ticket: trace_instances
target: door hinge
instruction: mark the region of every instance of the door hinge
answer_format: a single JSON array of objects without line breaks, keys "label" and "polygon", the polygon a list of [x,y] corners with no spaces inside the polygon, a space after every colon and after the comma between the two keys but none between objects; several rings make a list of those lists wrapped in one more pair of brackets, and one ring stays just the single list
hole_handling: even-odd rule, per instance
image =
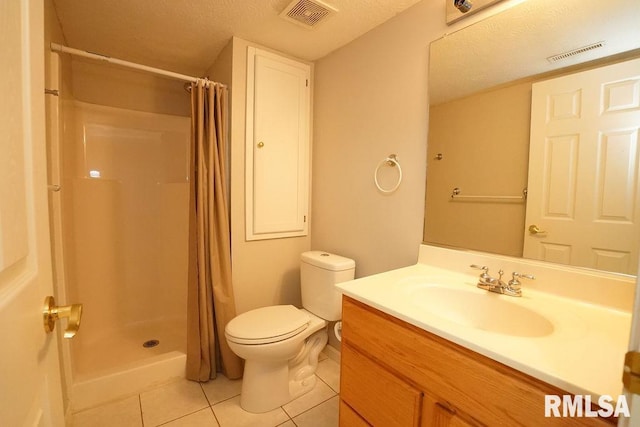
[{"label": "door hinge", "polygon": [[633,394],[640,394],[640,352],[633,351],[626,352],[622,379],[624,387],[626,390]]}]

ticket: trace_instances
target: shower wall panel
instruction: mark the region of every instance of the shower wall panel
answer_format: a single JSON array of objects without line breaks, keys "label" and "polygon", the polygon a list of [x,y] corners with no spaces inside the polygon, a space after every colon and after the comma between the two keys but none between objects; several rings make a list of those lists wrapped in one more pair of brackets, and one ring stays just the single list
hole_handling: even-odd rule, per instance
[{"label": "shower wall panel", "polygon": [[[84,303],[82,332],[73,343],[74,371],[82,376],[124,365],[166,352],[185,349],[188,239],[188,174],[189,118],[142,112],[72,102],[74,122],[68,128],[64,183],[63,187],[67,192],[63,215],[65,226],[65,258],[70,300]],[[141,345],[147,340],[159,340],[158,348],[146,349]]]}]

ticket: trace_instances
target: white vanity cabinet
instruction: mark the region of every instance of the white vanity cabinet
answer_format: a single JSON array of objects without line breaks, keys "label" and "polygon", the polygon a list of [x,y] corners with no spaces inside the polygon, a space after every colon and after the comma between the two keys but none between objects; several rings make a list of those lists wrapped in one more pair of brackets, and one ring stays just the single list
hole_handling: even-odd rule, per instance
[{"label": "white vanity cabinet", "polygon": [[539,426],[612,426],[615,420],[596,418],[545,418],[544,403],[546,394],[560,395],[569,394],[560,389],[421,329],[346,296],[343,299],[343,334],[341,362],[340,427],[369,425],[390,427],[421,426]]},{"label": "white vanity cabinet", "polygon": [[292,60],[254,47],[248,47],[246,133],[246,240],[255,240],[286,237],[303,236],[308,234],[308,222],[310,159],[310,65]]}]

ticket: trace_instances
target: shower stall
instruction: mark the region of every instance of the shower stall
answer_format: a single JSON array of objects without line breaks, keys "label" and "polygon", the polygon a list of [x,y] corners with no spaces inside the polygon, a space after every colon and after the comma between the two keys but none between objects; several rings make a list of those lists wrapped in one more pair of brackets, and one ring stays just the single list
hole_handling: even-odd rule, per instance
[{"label": "shower stall", "polygon": [[[47,96],[50,206],[55,280],[59,299],[83,303],[83,316],[80,331],[73,340],[64,340],[63,354],[66,388],[74,411],[89,407],[174,377],[184,376],[186,344],[186,313],[188,254],[189,153],[190,121],[189,117],[138,111],[76,100],[67,91],[59,90],[59,96]],[[50,52],[51,76],[48,86],[61,86],[61,56]]]}]

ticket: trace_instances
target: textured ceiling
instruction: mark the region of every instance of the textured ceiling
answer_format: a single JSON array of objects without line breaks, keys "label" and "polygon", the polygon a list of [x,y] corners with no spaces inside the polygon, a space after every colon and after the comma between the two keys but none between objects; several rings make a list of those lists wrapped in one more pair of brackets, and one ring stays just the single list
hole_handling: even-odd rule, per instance
[{"label": "textured ceiling", "polygon": [[420,0],[324,0],[339,11],[313,29],[307,29],[278,17],[279,13],[289,4],[289,0],[85,0],[53,0],[68,46],[187,74],[203,75],[233,35],[306,60],[315,60],[346,44],[414,4]]},{"label": "textured ceiling", "polygon": [[[497,15],[444,37],[430,45],[430,103],[437,104],[458,98],[493,86],[627,51],[640,48],[640,1],[616,0],[529,0]],[[548,62],[546,58],[601,41],[605,42],[605,47],[553,63]]]}]

